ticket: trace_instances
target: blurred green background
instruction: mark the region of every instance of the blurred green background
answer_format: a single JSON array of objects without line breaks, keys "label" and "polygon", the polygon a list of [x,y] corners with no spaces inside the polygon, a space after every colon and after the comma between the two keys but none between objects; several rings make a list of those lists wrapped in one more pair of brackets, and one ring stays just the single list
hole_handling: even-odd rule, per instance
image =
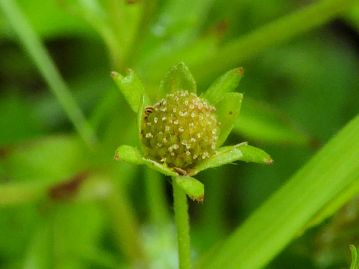
[{"label": "blurred green background", "polygon": [[[276,190],[343,126],[359,112],[359,3],[355,1],[342,11],[300,31],[295,28],[286,30],[294,34],[279,33],[276,41],[268,42],[275,34],[261,35],[256,39],[250,39],[251,34],[267,24],[319,2],[333,2],[337,1],[239,0],[194,0],[190,2],[178,0],[135,1],[107,0],[49,0],[16,0],[18,8],[51,57],[96,136],[96,144],[88,147],[76,132],[67,114],[38,69],[43,64],[34,62],[32,54],[3,7],[0,16],[0,268],[138,268],[137,260],[147,260],[151,268],[176,268],[176,242],[172,217],[172,199],[168,182],[142,168],[115,162],[112,158],[117,145],[137,143],[136,118],[110,78],[112,69],[123,73],[128,67],[136,71],[154,97],[160,81],[171,65],[183,60],[193,72],[200,90],[204,90],[219,75],[236,66],[243,66],[246,72],[238,90],[245,94],[242,111],[228,144],[246,141],[269,152],[274,160],[272,167],[249,164],[230,165],[203,173],[200,178],[206,186],[206,201],[202,204],[190,203],[193,256],[198,257],[222,240]],[[293,241],[267,268],[347,268],[350,260],[347,244],[359,242],[359,203],[357,197],[332,217]],[[222,51],[239,40],[241,50]],[[13,20],[21,25],[21,20],[15,16]]]}]

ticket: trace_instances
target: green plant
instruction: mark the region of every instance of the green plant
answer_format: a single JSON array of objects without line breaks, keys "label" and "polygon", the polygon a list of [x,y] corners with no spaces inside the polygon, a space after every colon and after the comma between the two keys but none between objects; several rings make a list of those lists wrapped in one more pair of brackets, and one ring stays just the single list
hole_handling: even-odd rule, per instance
[{"label": "green plant", "polygon": [[192,75],[184,63],[173,66],[160,84],[159,91],[167,95],[153,106],[150,100],[149,95],[134,72],[130,70],[127,76],[123,76],[116,72],[112,72],[113,78],[134,112],[137,112],[138,130],[140,141],[144,149],[143,154],[137,149],[130,146],[121,146],[116,150],[115,159],[137,164],[143,164],[172,178],[175,216],[179,251],[180,268],[186,269],[190,268],[190,254],[188,208],[186,198],[186,194],[193,200],[204,202],[204,187],[202,183],[193,177],[203,170],[219,166],[241,160],[241,161],[271,164],[273,160],[267,153],[246,143],[230,146],[221,147],[229,134],[239,114],[243,95],[234,92],[243,74],[243,68],[231,70],[218,79],[198,98],[196,84]]},{"label": "green plant", "polygon": [[[189,9],[187,1],[137,1],[103,0],[48,1],[34,0],[22,1],[0,0],[0,6],[5,16],[0,17],[1,62],[0,134],[0,268],[126,268],[131,267],[174,268],[175,246],[162,175],[171,176],[181,265],[187,269],[191,262],[187,196],[202,202],[206,185],[206,198],[203,204],[191,203],[191,234],[194,268],[227,268],[231,269],[288,268],[295,261],[297,268],[319,268],[309,262],[313,257],[307,244],[313,239],[313,226],[322,231],[322,221],[334,222],[330,217],[359,193],[359,139],[357,55],[345,37],[339,36],[337,28],[329,25],[320,31],[310,32],[336,18],[353,32],[358,29],[358,5],[352,0],[319,0],[302,7],[295,1],[219,1],[193,0]],[[213,119],[192,130],[206,127],[217,130],[216,134],[206,133],[208,140],[194,145],[171,143],[171,151],[163,153],[156,147],[167,124],[149,130],[144,123],[154,123],[168,114],[155,114],[156,108],[164,110],[163,101],[186,94],[184,102],[194,100],[207,107],[196,115]],[[228,143],[248,140],[268,149],[277,162],[270,168],[228,165],[217,169],[207,169],[240,160],[250,162],[270,163],[271,158],[263,151],[243,143],[233,146],[221,146],[234,127]],[[113,149],[119,144],[134,144],[137,136],[138,147],[120,146],[116,152],[116,158],[145,166],[145,171],[140,167],[112,161]],[[180,140],[187,135],[184,127],[196,122],[184,120],[177,129],[168,126]],[[112,74],[128,104],[119,95],[106,74],[111,69],[120,70]],[[249,77],[236,89],[243,72],[234,66],[245,65]],[[158,81],[171,65],[185,61],[194,75],[182,64],[175,65],[158,86]],[[15,38],[28,54],[34,65],[13,45]],[[208,88],[207,92],[201,92],[219,74],[231,69]],[[357,243],[352,235],[346,238],[345,245]],[[41,84],[33,66],[37,68],[46,84]],[[170,154],[176,150],[186,157],[179,159]],[[355,268],[356,251],[352,248],[352,269]],[[132,124],[133,111],[138,114],[138,124]],[[242,95],[235,91],[246,92],[245,101],[241,105]],[[80,138],[72,134],[71,123]],[[171,103],[172,109],[183,105]],[[349,262],[341,259],[342,268]],[[48,88],[55,98],[45,92]],[[299,250],[308,250],[305,256]]]}]

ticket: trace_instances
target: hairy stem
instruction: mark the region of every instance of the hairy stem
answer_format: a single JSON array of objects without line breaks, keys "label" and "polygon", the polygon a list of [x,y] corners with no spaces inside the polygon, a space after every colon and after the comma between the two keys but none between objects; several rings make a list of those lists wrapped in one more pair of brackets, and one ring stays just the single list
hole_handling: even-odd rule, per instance
[{"label": "hairy stem", "polygon": [[175,216],[175,220],[177,231],[178,248],[179,264],[179,269],[191,269],[190,252],[190,246],[189,223],[188,208],[187,199],[186,195],[183,190],[179,187],[174,179],[172,179],[173,192],[174,206]]},{"label": "hairy stem", "polygon": [[95,144],[96,139],[93,131],[73,97],[69,89],[59,73],[46,49],[37,35],[28,22],[26,18],[17,5],[15,1],[0,1],[0,6],[17,35],[21,44],[25,49],[36,65],[39,71],[49,86],[50,89],[59,101],[70,120],[73,124],[80,135],[87,144],[91,146]]}]

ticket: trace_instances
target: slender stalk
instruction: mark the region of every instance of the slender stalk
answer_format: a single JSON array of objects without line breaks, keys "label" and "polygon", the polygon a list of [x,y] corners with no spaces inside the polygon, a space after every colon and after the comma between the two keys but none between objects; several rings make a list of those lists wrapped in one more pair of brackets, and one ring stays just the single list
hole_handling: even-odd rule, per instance
[{"label": "slender stalk", "polygon": [[88,123],[66,84],[59,73],[52,60],[41,41],[17,5],[16,1],[2,0],[0,2],[0,6],[17,35],[21,44],[25,49],[34,62],[43,77],[49,86],[50,89],[59,101],[70,120],[73,124],[80,135],[87,144],[91,146],[95,144],[96,139],[93,131]]},{"label": "slender stalk", "polygon": [[191,69],[198,80],[204,80],[208,78],[214,77],[224,70],[229,69],[258,54],[265,49],[274,45],[282,43],[310,30],[326,23],[346,10],[355,1],[351,0],[323,0],[312,4],[286,16],[280,18],[244,36],[234,40],[221,47],[217,53],[192,67]]},{"label": "slender stalk", "polygon": [[189,231],[190,229],[189,224],[188,207],[186,194],[184,192],[177,184],[174,179],[172,180],[173,192],[174,206],[175,216],[175,220],[177,231],[178,248],[179,264],[179,269],[191,269],[190,248],[190,238]]}]

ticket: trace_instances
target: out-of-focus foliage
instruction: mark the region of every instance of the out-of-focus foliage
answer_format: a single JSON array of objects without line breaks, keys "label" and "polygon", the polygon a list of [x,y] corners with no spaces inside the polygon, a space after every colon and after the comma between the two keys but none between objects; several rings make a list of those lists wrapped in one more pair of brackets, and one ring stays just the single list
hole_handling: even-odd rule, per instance
[{"label": "out-of-focus foliage", "polygon": [[[37,36],[41,40],[83,114],[97,137],[98,143],[90,148],[75,134],[71,122],[58,101],[50,92],[51,85],[45,83],[25,44],[2,8],[0,15],[0,268],[130,268],[147,264],[152,268],[177,268],[177,257],[171,205],[166,190],[166,181],[158,175],[130,165],[116,163],[113,159],[115,148],[121,144],[135,144],[137,140],[136,117],[111,80],[110,71],[116,70],[123,74],[127,67],[137,72],[154,99],[160,96],[159,80],[173,64],[184,61],[194,70],[198,91],[203,93],[215,78],[212,74],[243,65],[245,72],[237,91],[244,92],[241,113],[227,144],[247,141],[270,152],[274,162],[271,168],[252,165],[231,165],[205,172],[199,178],[205,186],[206,198],[203,204],[191,204],[191,232],[194,259],[209,262],[219,253],[227,249],[234,249],[249,260],[257,258],[256,253],[245,254],[245,243],[232,235],[232,241],[226,241],[224,250],[220,245],[249,215],[256,213],[238,232],[253,236],[249,241],[259,244],[257,265],[249,262],[247,269],[266,264],[286,247],[266,268],[349,268],[350,258],[348,244],[358,245],[358,164],[353,158],[358,155],[357,135],[348,135],[353,141],[336,140],[331,143],[332,152],[341,152],[340,156],[321,157],[324,165],[319,169],[314,158],[304,169],[308,174],[297,182],[307,183],[291,188],[293,200],[281,185],[359,112],[359,58],[358,54],[359,4],[348,0],[289,1],[281,0],[230,0],[195,0],[190,2],[178,0],[131,1],[119,0],[50,0],[0,0],[2,7],[7,2],[17,6]],[[281,189],[266,205],[279,215],[267,216],[259,208],[277,189]],[[327,199],[314,202],[304,195],[314,190]],[[266,234],[265,227],[273,238],[262,245],[258,240]],[[231,50],[231,55],[221,53],[237,43],[243,50]],[[337,150],[336,145],[345,145],[353,155]],[[350,174],[335,175],[336,165]],[[288,218],[278,222],[280,212],[287,212]],[[314,214],[302,218],[306,211],[305,204]],[[288,203],[276,201],[276,197],[286,197]],[[326,182],[337,182],[332,186],[325,186]],[[302,28],[296,28],[295,18]],[[311,174],[317,168],[318,177]],[[253,33],[260,35],[257,41]],[[235,66],[227,66],[235,60]],[[299,234],[311,228],[305,235]]]}]

